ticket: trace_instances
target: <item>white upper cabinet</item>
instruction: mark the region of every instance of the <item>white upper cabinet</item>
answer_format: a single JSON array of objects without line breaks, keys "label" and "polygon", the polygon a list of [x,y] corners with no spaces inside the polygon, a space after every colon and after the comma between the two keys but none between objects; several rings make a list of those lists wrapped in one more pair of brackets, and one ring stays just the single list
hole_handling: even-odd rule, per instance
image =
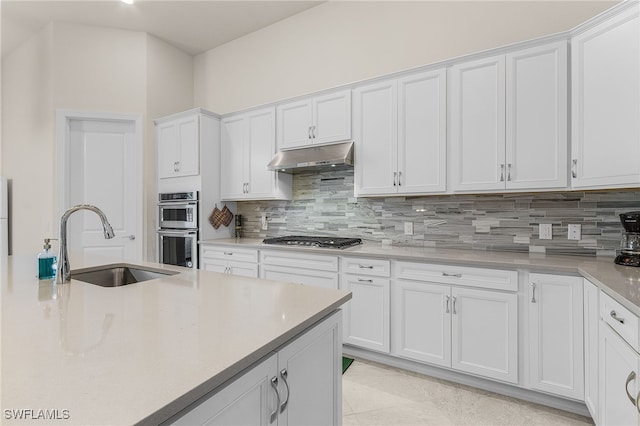
[{"label": "white upper cabinet", "polygon": [[558,188],[565,188],[568,182],[567,79],[567,42],[562,42],[530,48],[506,55],[506,176],[505,181],[507,189]]},{"label": "white upper cabinet", "polygon": [[514,190],[531,189],[564,188],[567,184],[567,49],[565,41],[521,50],[508,54],[460,64],[451,68],[451,174],[453,191]]},{"label": "white upper cabinet", "polygon": [[161,179],[166,178],[199,175],[199,148],[200,140],[199,117],[198,113],[194,113],[188,116],[157,123],[156,129],[157,135],[158,163],[158,177]]},{"label": "white upper cabinet", "polygon": [[282,104],[277,107],[278,124],[277,129],[277,140],[279,149],[288,149],[317,144],[323,144],[351,139],[351,90],[330,93],[303,100]]},{"label": "white upper cabinet", "polygon": [[640,28],[639,7],[636,3],[620,13],[576,36],[572,40],[572,187],[577,188],[596,188],[637,186],[640,182],[640,79]]},{"label": "white upper cabinet", "polygon": [[419,194],[445,192],[446,186],[446,71],[441,69],[357,88],[354,93],[354,139],[356,143],[355,168],[355,195]]},{"label": "white upper cabinet", "polygon": [[291,175],[267,170],[267,165],[275,154],[275,109],[270,107],[224,118],[221,125],[221,192],[223,200],[270,199],[291,199]]}]

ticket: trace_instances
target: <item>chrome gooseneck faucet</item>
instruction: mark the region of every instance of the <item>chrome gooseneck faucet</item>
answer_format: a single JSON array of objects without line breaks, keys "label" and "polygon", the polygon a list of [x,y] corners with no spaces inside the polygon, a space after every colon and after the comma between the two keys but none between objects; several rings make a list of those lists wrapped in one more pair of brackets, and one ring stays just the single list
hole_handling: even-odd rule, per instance
[{"label": "chrome gooseneck faucet", "polygon": [[109,239],[114,238],[115,234],[104,213],[97,207],[90,205],[76,205],[66,210],[62,216],[60,221],[59,250],[59,254],[57,263],[56,282],[57,284],[70,282],[71,276],[70,267],[68,258],[67,243],[67,220],[71,214],[79,210],[89,210],[95,212],[100,218],[102,223],[105,239]]}]

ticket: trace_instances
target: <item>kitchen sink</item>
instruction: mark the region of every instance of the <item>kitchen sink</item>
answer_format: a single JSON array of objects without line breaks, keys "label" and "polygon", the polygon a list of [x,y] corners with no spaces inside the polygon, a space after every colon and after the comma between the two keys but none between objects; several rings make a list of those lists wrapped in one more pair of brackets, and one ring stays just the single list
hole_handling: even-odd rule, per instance
[{"label": "kitchen sink", "polygon": [[108,265],[97,268],[90,268],[89,270],[71,271],[71,279],[106,287],[116,287],[150,280],[178,274],[178,272],[172,271],[147,269],[138,266],[118,264],[119,265]]}]

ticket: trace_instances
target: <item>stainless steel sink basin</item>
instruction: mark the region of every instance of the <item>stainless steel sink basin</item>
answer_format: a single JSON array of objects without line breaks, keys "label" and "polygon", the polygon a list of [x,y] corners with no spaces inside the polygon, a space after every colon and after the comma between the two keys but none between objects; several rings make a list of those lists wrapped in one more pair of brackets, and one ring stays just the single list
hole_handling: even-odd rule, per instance
[{"label": "stainless steel sink basin", "polygon": [[103,267],[95,268],[90,268],[86,270],[71,271],[71,279],[77,280],[105,287],[116,287],[150,280],[178,274],[178,272],[173,271],[148,269],[137,266],[120,264],[118,265],[107,265]]}]

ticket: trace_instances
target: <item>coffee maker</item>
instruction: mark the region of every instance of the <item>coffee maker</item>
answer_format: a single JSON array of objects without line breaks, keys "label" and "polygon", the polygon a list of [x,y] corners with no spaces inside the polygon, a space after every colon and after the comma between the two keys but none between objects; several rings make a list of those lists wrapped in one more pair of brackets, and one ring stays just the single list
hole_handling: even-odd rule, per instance
[{"label": "coffee maker", "polygon": [[636,211],[620,214],[620,219],[625,231],[622,238],[620,254],[615,259],[615,264],[640,267],[640,211]]}]

